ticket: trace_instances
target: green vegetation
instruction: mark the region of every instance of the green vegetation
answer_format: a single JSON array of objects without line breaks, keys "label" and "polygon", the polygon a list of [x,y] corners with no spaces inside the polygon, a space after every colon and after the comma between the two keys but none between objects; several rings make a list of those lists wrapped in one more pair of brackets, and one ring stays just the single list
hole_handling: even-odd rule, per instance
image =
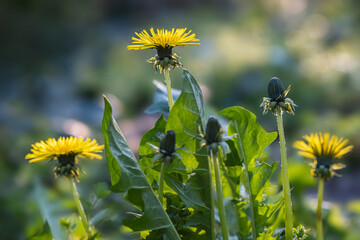
[{"label": "green vegetation", "polygon": [[[6,1],[0,4],[4,20],[0,25],[4,37],[1,42],[0,123],[0,178],[2,185],[0,193],[1,236],[6,239],[206,239],[297,239],[356,240],[360,233],[360,198],[358,192],[360,112],[358,104],[359,100],[359,19],[356,1],[331,0],[325,3],[307,1],[251,2],[189,2],[181,3],[158,1],[140,4],[129,1],[114,3],[91,0],[86,2]],[[105,145],[105,151],[98,153],[104,160],[76,161],[64,164],[50,158],[41,163],[29,164],[24,158],[33,148],[32,143],[61,136],[88,137]],[[155,50],[130,52],[126,49],[134,32],[152,28],[189,27],[199,40],[200,46],[175,47],[168,57],[168,49],[154,56]],[[319,132],[328,133],[350,141],[337,150],[341,158],[333,155],[300,154],[291,146],[304,135]],[[276,75],[287,86],[291,85],[290,99],[282,104],[266,95],[267,82]],[[206,138],[206,123],[210,116],[215,116],[220,124],[217,146]],[[168,131],[174,131],[174,145],[160,146]],[[268,97],[265,106],[270,110],[266,116],[259,106],[264,96]],[[326,140],[311,140],[318,146],[325,146]],[[306,153],[304,145],[293,146]],[[295,115],[279,114],[286,109]],[[276,107],[271,101],[276,101],[282,109]],[[144,62],[150,58],[152,65]],[[279,122],[276,126],[276,111]],[[340,151],[347,147],[346,154]],[[293,219],[293,233],[290,226]]]}]

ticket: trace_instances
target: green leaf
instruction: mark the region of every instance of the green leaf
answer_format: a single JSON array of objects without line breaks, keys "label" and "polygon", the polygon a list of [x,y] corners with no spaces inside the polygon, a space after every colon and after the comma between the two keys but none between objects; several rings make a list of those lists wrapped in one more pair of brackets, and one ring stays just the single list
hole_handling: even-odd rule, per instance
[{"label": "green leaf", "polygon": [[135,218],[128,220],[124,220],[123,223],[135,231],[151,230],[157,233],[162,237],[164,236],[168,239],[180,239],[180,238],[173,225],[142,171],[134,155],[131,151],[124,137],[112,115],[112,109],[110,104],[104,96],[105,106],[102,128],[105,139],[105,149],[110,175],[111,176],[112,190],[116,192],[123,192],[127,193],[127,199],[132,205],[137,207],[140,212],[135,214]]},{"label": "green leaf", "polygon": [[91,225],[95,225],[100,222],[110,217],[111,215],[112,217],[112,213],[111,210],[107,209],[103,209],[105,210],[102,210],[98,212],[91,218],[90,223]]},{"label": "green leaf", "polygon": [[[221,110],[218,114],[224,116],[230,120],[228,131],[229,136],[235,134],[235,138],[227,142],[232,152],[227,154],[228,160],[224,162],[224,174],[232,190],[234,201],[240,198],[238,191],[241,181],[249,194],[249,201],[237,203],[238,218],[240,234],[246,237],[250,232],[250,226],[248,232],[244,230],[244,226],[249,225],[244,223],[244,212],[248,217],[252,224],[252,229],[256,229],[256,234],[263,230],[266,224],[267,219],[274,214],[282,202],[282,200],[279,200],[273,204],[268,202],[267,196],[263,196],[263,192],[268,185],[270,177],[277,167],[277,162],[270,165],[263,163],[259,163],[255,159],[261,157],[265,148],[277,138],[277,132],[267,133],[258,123],[254,114],[247,110],[241,107],[236,106]],[[236,177],[242,176],[242,181],[237,180]]]},{"label": "green leaf", "polygon": [[178,146],[185,145],[186,150],[178,150],[182,158],[181,162],[185,166],[187,171],[193,171],[189,178],[182,178],[177,176],[176,173],[183,173],[175,170],[173,172],[166,175],[166,182],[179,196],[184,203],[190,208],[194,208],[195,212],[190,222],[186,224],[189,226],[197,226],[206,231],[206,239],[211,239],[211,210],[210,198],[209,171],[207,161],[207,154],[205,148],[200,149],[200,141],[199,128],[203,132],[205,122],[204,115],[203,97],[199,86],[194,78],[188,71],[184,70],[183,75],[183,85],[181,94],[172,109],[170,113],[166,127],[166,130],[174,130],[176,134],[176,142]]},{"label": "green leaf", "polygon": [[60,217],[55,215],[54,212],[54,205],[46,201],[47,197],[47,196],[39,179],[37,177],[35,180],[35,194],[36,200],[41,212],[43,218],[45,222],[47,222],[50,228],[52,236],[55,240],[59,240],[66,239],[66,235],[63,228],[61,226],[60,221]]},{"label": "green leaf", "polygon": [[255,220],[257,232],[261,232],[265,227],[267,223],[271,221],[270,217],[280,208],[283,202],[283,198],[282,194],[274,197],[269,197],[263,194],[266,187],[270,187],[270,177],[277,167],[278,162],[274,162],[270,165],[266,163],[259,163],[254,160],[249,163],[249,171],[251,188],[254,205]]},{"label": "green leaf", "polygon": [[201,210],[202,211],[207,211],[211,210],[205,205],[201,198],[200,192],[198,192],[199,186],[196,186],[196,183],[195,178],[192,178],[184,184],[178,179],[173,176],[169,174],[165,176],[165,180],[168,186],[174,190],[180,197],[188,207]]},{"label": "green leaf", "polygon": [[203,131],[205,124],[202,92],[196,81],[188,71],[184,70],[183,77],[183,86],[181,95],[173,107],[169,116],[167,125],[166,126],[166,130],[174,130],[176,134],[176,141],[178,145],[185,144],[186,151],[182,150],[180,152],[183,159],[183,164],[189,169],[193,169],[196,171],[202,171],[207,172],[208,169],[207,164],[207,155],[205,149],[206,148],[200,149],[200,141],[199,128]]},{"label": "green leaf", "polygon": [[139,163],[144,173],[150,184],[154,185],[158,183],[160,172],[160,167],[157,167],[157,169],[154,169],[154,165],[153,158],[156,153],[154,149],[148,144],[159,146],[161,136],[165,133],[165,129],[167,121],[161,115],[156,122],[154,127],[145,133],[140,142],[138,150],[139,158]]},{"label": "green leaf", "polygon": [[274,237],[272,236],[273,234],[271,231],[270,232],[266,232],[260,233],[259,238],[258,236],[257,240],[278,240],[279,238],[278,236]]},{"label": "green leaf", "polygon": [[[241,140],[243,146],[245,146],[246,150],[244,150],[245,156],[248,162],[255,158],[260,157],[263,153],[264,149],[271,143],[275,140],[277,136],[277,132],[268,133],[258,124],[256,120],[256,116],[251,112],[239,106],[235,106],[224,109],[217,114],[227,117],[231,122],[229,126],[228,133],[230,135],[234,134],[238,134]],[[237,131],[235,125],[235,121],[239,131]]]},{"label": "green leaf", "polygon": [[227,184],[223,184],[223,189],[224,197],[230,197],[234,200],[239,199],[240,197],[240,178],[243,172],[242,163],[239,157],[239,155],[235,146],[234,141],[228,139],[227,143],[229,147],[230,152],[226,154],[226,158],[227,159],[221,158],[225,160],[221,162],[222,170],[224,176],[227,182]]},{"label": "green leaf", "polygon": [[97,197],[98,198],[102,198],[108,196],[111,192],[109,188],[107,183],[105,182],[100,182],[95,185],[95,193]]},{"label": "green leaf", "polygon": [[250,182],[253,200],[254,200],[258,197],[260,193],[262,193],[267,182],[268,184],[270,180],[270,177],[275,170],[278,164],[278,162],[273,162],[270,166],[266,163],[260,163],[254,160],[252,160],[248,165],[249,172],[250,176]]},{"label": "green leaf", "polygon": [[[157,185],[159,178],[161,166],[161,163],[159,162],[154,166],[153,158],[156,153],[154,149],[148,144],[159,146],[161,137],[165,134],[165,130],[167,122],[162,115],[156,122],[154,127],[144,134],[139,145],[138,153],[140,158],[139,163],[144,173],[148,180],[151,184],[153,186]],[[183,164],[181,160],[176,158],[171,165],[167,167],[167,172],[175,172],[185,174],[190,172],[187,170],[185,165]]]}]

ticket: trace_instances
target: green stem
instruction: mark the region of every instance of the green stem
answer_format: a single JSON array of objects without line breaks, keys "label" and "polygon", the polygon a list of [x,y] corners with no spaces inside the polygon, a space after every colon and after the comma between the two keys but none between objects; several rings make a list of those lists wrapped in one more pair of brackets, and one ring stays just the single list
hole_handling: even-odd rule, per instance
[{"label": "green stem", "polygon": [[322,206],[324,187],[324,178],[322,178],[320,177],[318,181],[318,201],[316,213],[316,226],[317,236],[317,240],[323,240],[324,238],[323,233],[322,214]]},{"label": "green stem", "polygon": [[240,134],[237,123],[235,120],[234,122],[237,134],[237,142],[239,151],[238,154],[240,159],[243,159],[244,162],[245,178],[247,189],[247,190],[249,197],[250,209],[250,213],[252,228],[252,235],[253,235],[252,239],[257,239],[256,225],[255,218],[253,198],[248,169],[248,164],[243,147]]},{"label": "green stem", "polygon": [[77,190],[76,183],[74,178],[71,177],[67,179],[71,180],[70,181],[75,205],[77,209],[81,220],[84,228],[88,237],[90,237],[92,236],[89,223],[87,218],[83,207],[81,203],[79,195]]},{"label": "green stem", "polygon": [[210,156],[208,156],[208,160],[209,178],[209,188],[210,194],[211,212],[211,239],[214,240],[215,240],[216,235],[215,218],[215,212],[214,214],[215,208],[214,200],[213,185],[212,174],[211,157],[212,153],[210,150]]},{"label": "green stem", "polygon": [[219,160],[217,154],[216,152],[214,155],[212,153],[211,156],[213,159],[215,176],[216,190],[217,194],[218,208],[220,219],[221,230],[222,234],[223,240],[229,240],[228,231],[228,229],[226,221],[225,211],[223,203],[223,197],[221,181],[220,176],[219,164]]},{"label": "green stem", "polygon": [[[165,214],[165,215],[168,221],[171,223],[170,226],[172,229],[172,230],[175,234],[177,238],[175,239],[181,240],[181,238],[170,218],[168,214],[164,208]],[[163,173],[164,171],[163,176],[164,176],[166,171],[166,168],[168,165],[164,163],[163,162],[162,170],[164,167],[165,171],[164,169]],[[159,202],[162,204],[162,203],[160,200]]]},{"label": "green stem", "polygon": [[159,180],[159,187],[158,191],[159,199],[162,206],[163,204],[163,195],[164,183],[164,179],[166,171],[167,165],[165,162],[163,162],[161,168],[161,170]]},{"label": "green stem", "polygon": [[169,105],[169,113],[172,108],[174,104],[173,102],[173,98],[171,90],[171,83],[169,69],[167,68],[164,69],[165,80],[167,88],[168,99]]},{"label": "green stem", "polygon": [[282,164],[281,170],[283,189],[285,205],[285,239],[288,240],[292,240],[293,215],[292,211],[292,207],[290,191],[290,187],[288,175],[288,167],[287,163],[286,146],[284,131],[283,125],[282,112],[279,106],[278,106],[276,114],[279,134],[280,143],[281,159],[281,166]]}]

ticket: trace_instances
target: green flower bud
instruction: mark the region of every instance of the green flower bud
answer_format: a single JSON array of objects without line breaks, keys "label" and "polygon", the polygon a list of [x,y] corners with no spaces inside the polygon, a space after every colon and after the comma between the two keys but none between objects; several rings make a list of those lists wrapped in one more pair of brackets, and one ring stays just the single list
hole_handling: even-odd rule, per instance
[{"label": "green flower bud", "polygon": [[301,224],[295,228],[291,229],[293,230],[294,240],[304,240],[308,238],[308,234],[310,230],[311,229],[307,229],[302,225]]},{"label": "green flower bud", "polygon": [[206,128],[205,137],[207,141],[208,146],[209,145],[213,143],[216,143],[221,142],[221,138],[223,131],[219,122],[216,117],[211,116],[208,121],[207,124]]},{"label": "green flower bud", "polygon": [[274,77],[269,81],[268,88],[268,94],[270,98],[274,100],[277,99],[282,96],[285,90],[285,89],[280,79],[275,77]]},{"label": "green flower bud", "polygon": [[269,97],[264,97],[262,102],[260,106],[264,108],[263,114],[266,114],[270,109],[274,114],[276,111],[278,105],[281,109],[281,111],[285,111],[291,114],[294,114],[294,108],[296,105],[291,99],[287,97],[288,94],[290,90],[291,85],[285,90],[284,86],[279,78],[274,77],[269,81],[268,88],[268,93]]},{"label": "green flower bud", "polygon": [[172,155],[175,151],[175,144],[176,142],[175,133],[173,130],[169,130],[161,140],[160,143],[160,151],[164,154],[168,156]]}]

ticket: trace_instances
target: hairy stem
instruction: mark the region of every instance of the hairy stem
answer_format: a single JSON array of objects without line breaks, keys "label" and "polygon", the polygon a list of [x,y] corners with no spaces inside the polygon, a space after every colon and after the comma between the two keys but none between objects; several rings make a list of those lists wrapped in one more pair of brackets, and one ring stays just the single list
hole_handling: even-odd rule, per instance
[{"label": "hairy stem", "polygon": [[241,137],[239,134],[240,132],[236,121],[234,121],[235,126],[237,134],[237,138],[238,150],[239,148],[238,154],[240,159],[243,159],[244,162],[245,178],[247,189],[247,190],[249,197],[250,209],[250,213],[252,228],[252,235],[254,236],[251,238],[256,240],[257,237],[256,226],[255,218],[254,207],[253,199],[251,187],[249,174],[248,169],[248,164],[243,147],[242,140],[241,142]]},{"label": "hairy stem", "polygon": [[210,240],[215,240],[216,235],[215,218],[215,211],[214,196],[213,187],[212,172],[212,168],[211,159],[212,153],[210,150],[210,155],[208,156],[208,160],[209,178],[209,184],[210,194],[211,212],[211,235],[212,239]]},{"label": "hairy stem", "polygon": [[323,240],[324,238],[323,233],[322,214],[322,206],[324,187],[324,178],[321,178],[321,176],[318,180],[318,201],[316,213],[316,226],[317,236],[317,240]]},{"label": "hairy stem", "polygon": [[166,67],[164,70],[165,80],[167,88],[167,92],[169,105],[169,113],[172,108],[174,104],[173,102],[173,98],[171,88],[171,83],[169,69]]},{"label": "hairy stem", "polygon": [[161,170],[159,180],[159,187],[158,191],[159,199],[162,206],[163,204],[163,195],[164,183],[164,179],[166,171],[167,165],[165,162],[163,162],[161,168]]},{"label": "hairy stem", "polygon": [[288,175],[288,168],[286,150],[286,145],[283,125],[282,112],[279,106],[278,106],[276,114],[279,134],[280,143],[281,159],[281,170],[283,189],[285,205],[285,239],[288,240],[292,240],[293,215],[292,211],[292,207],[290,191],[290,187]]},{"label": "hairy stem", "polygon": [[90,228],[90,226],[83,207],[77,190],[75,179],[70,177],[71,178],[67,178],[70,180],[73,196],[74,198],[74,202],[81,220],[84,228],[88,237],[91,237],[92,235]]},{"label": "hairy stem", "polygon": [[223,203],[223,196],[222,189],[220,172],[219,167],[219,161],[217,153],[212,153],[211,156],[213,158],[215,177],[216,189],[218,205],[218,210],[219,212],[221,229],[223,240],[229,240],[228,231],[228,227],[226,221],[225,209]]}]

